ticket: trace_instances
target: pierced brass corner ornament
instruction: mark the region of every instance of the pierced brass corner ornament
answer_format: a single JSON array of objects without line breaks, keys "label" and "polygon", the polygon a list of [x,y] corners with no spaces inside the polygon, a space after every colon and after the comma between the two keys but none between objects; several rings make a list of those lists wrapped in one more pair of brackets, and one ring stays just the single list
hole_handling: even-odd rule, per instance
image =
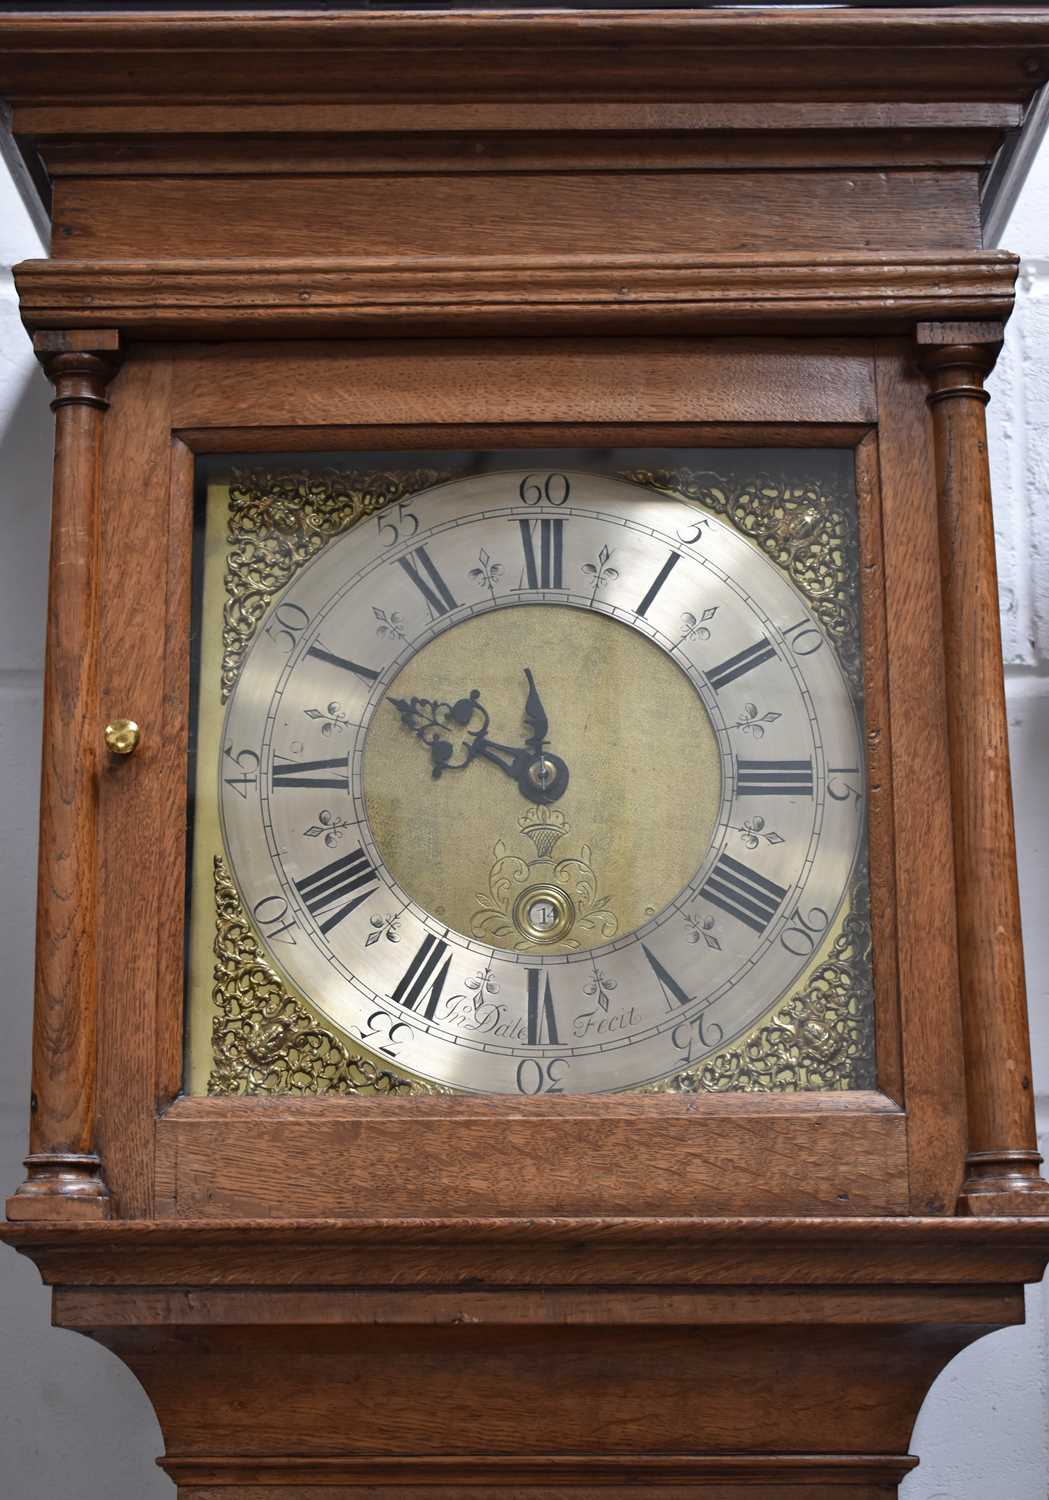
[{"label": "pierced brass corner ornament", "polygon": [[871,1089],[877,1084],[871,1018],[874,1001],[872,980],[868,882],[858,878],[852,892],[850,908],[826,959],[811,973],[806,984],[739,1045],[721,1049],[697,1067],[650,1086],[644,1092],[753,1092],[848,1091]]},{"label": "pierced brass corner ornament", "polygon": [[226,563],[221,700],[226,702],[239,674],[244,654],[273,599],[308,561],[331,539],[364,518],[452,477],[451,471],[429,469],[371,472],[331,468],[320,471],[235,470],[229,490],[228,554]]},{"label": "pierced brass corner ornament", "polygon": [[208,1083],[209,1095],[303,1095],[334,1094],[397,1095],[438,1092],[431,1086],[400,1076],[351,1051],[296,998],[292,996],[262,954],[221,856],[213,857],[216,926],[213,998],[218,1013],[212,1021],[213,1067]]},{"label": "pierced brass corner ornament", "polygon": [[684,469],[638,469],[620,473],[618,477],[703,507],[726,520],[740,533],[758,545],[786,573],[805,598],[834,645],[843,669],[857,697],[863,692],[858,599],[849,582],[857,574],[858,530],[854,509],[845,498],[816,480],[788,481],[761,474],[748,480],[727,479],[712,472]]}]

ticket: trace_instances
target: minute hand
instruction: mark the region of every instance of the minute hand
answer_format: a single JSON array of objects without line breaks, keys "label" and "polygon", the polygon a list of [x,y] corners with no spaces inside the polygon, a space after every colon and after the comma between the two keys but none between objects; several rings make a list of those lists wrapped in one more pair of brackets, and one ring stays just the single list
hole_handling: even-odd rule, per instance
[{"label": "minute hand", "polygon": [[534,733],[526,740],[526,744],[537,756],[541,753],[547,738],[549,726],[548,719],[530,668],[523,668],[529,688],[524,711],[525,720],[531,727]]}]

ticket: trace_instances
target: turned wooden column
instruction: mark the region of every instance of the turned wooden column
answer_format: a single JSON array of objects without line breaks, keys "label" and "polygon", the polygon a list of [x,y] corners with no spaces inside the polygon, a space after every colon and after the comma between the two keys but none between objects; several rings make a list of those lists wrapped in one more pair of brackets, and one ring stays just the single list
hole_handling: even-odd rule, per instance
[{"label": "turned wooden column", "polygon": [[56,414],[49,604],[45,673],[30,1146],[26,1180],[6,1205],[11,1220],[84,1220],[110,1217],[110,1199],[95,1146],[96,1011],[95,913],[97,851],[96,830],[97,770],[104,743],[98,717],[97,656],[100,455],[107,386],[117,367],[118,334],[109,332],[39,333],[33,343],[56,393],[51,405]]},{"label": "turned wooden column", "polygon": [[1027,1023],[992,509],[986,432],[984,379],[995,363],[1002,339],[1001,324],[919,324],[917,338],[929,383],[937,473],[962,1009],[965,1045],[969,1148],[961,1208],[973,1214],[1049,1214],[1049,1185],[1040,1177]]}]

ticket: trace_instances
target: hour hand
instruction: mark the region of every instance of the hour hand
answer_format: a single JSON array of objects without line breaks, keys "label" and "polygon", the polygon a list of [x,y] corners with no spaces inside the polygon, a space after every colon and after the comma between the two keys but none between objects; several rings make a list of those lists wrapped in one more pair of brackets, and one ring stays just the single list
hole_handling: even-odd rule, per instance
[{"label": "hour hand", "polygon": [[479,690],[473,689],[468,696],[453,703],[416,697],[409,699],[391,698],[387,700],[400,715],[402,723],[430,750],[433,779],[438,780],[444,771],[464,769],[479,752],[489,723],[489,715],[480,702]]},{"label": "hour hand", "polygon": [[479,690],[475,689],[455,703],[419,698],[387,700],[399,714],[402,722],[430,751],[432,778],[437,781],[445,772],[464,769],[476,758],[483,758],[496,766],[515,781],[523,796],[534,803],[547,804],[558,800],[567,788],[569,776],[568,766],[561,758],[541,749],[547,725],[537,693],[535,717],[529,714],[529,722],[544,733],[531,737],[525,747],[506,746],[486,737],[490,716],[480,701]]}]

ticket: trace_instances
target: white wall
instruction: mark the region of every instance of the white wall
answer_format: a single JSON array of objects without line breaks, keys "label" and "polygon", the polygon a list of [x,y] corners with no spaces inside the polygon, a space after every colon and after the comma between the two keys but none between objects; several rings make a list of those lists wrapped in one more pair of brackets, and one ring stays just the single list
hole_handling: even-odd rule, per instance
[{"label": "white wall", "polygon": [[[1018,307],[995,377],[990,412],[1020,862],[1041,1133],[1049,1136],[1049,796],[1049,146],[1043,151],[1002,242],[1026,257]],[[0,270],[0,768],[0,1008],[0,1197],[21,1181],[29,1078],[38,775],[51,437],[49,394],[20,325],[11,277]],[[151,1407],[129,1372],[109,1353],[81,1336],[49,1327],[49,1298],[31,1264],[3,1249],[0,1254],[0,1470],[10,1500],[168,1500],[174,1489],[152,1464],[163,1443]],[[982,1340],[958,1358],[938,1381],[921,1412],[913,1447],[923,1463],[902,1489],[906,1500],[1047,1500],[1049,1493],[1049,1358],[1046,1345],[1047,1288],[1029,1291],[1027,1325]],[[0,164],[0,268],[44,252],[8,175]]]},{"label": "white wall", "polygon": [[[994,489],[1002,623],[1036,1097],[1041,1149],[1049,1159],[1049,746],[1049,138],[1041,150],[1000,243],[1022,256],[1017,305],[1007,329],[1006,346],[990,382],[989,435]],[[916,1425],[913,1447],[923,1462],[901,1487],[904,1500],[1047,1500],[1049,1489],[1049,1283],[1027,1290],[1027,1324],[983,1339],[960,1355],[933,1386]]]}]

